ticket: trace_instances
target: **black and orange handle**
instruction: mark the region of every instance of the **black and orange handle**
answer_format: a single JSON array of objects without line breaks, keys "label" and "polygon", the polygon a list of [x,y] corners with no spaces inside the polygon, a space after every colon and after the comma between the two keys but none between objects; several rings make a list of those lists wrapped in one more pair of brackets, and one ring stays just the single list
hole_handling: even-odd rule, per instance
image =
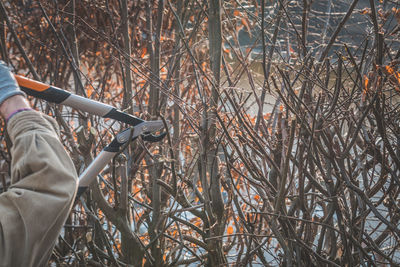
[{"label": "black and orange handle", "polygon": [[111,118],[128,124],[132,126],[135,126],[145,121],[141,119],[121,111],[107,104],[77,95],[57,87],[33,80],[20,75],[14,75],[22,91],[31,96],[53,103],[65,105],[81,111],[100,116],[104,118]]},{"label": "black and orange handle", "polygon": [[27,94],[34,97],[58,104],[60,104],[68,98],[72,94],[61,89],[27,78],[19,75],[14,75],[21,89]]}]

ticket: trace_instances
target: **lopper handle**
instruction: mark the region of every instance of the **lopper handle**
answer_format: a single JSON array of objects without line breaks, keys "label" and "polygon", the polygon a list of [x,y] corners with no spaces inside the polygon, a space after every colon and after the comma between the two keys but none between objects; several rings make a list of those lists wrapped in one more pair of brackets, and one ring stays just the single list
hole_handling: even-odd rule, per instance
[{"label": "lopper handle", "polygon": [[111,118],[128,124],[132,126],[135,126],[143,122],[143,120],[121,111],[107,104],[77,95],[56,87],[18,75],[14,75],[22,91],[31,96],[53,103],[65,105],[81,111],[100,116],[104,118]]}]

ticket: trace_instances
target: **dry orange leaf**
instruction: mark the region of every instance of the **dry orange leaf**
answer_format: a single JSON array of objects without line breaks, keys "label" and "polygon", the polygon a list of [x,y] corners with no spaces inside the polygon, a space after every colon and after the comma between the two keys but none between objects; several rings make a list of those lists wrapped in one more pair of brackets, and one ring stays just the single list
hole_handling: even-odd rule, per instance
[{"label": "dry orange leaf", "polygon": [[142,50],[141,58],[145,58],[144,57],[147,53],[147,47],[144,47]]},{"label": "dry orange leaf", "polygon": [[371,14],[371,9],[369,8],[365,8],[361,10],[360,13],[361,14],[365,15],[366,14]]},{"label": "dry orange leaf", "polygon": [[232,226],[228,226],[227,230],[227,234],[229,235],[233,234],[234,230]]},{"label": "dry orange leaf", "polygon": [[387,65],[388,66],[385,66],[386,71],[390,74],[393,74],[394,72],[393,68],[391,68],[391,67]]},{"label": "dry orange leaf", "polygon": [[400,83],[400,74],[398,71],[396,74],[397,81]]},{"label": "dry orange leaf", "polygon": [[243,18],[242,19],[241,21],[244,26],[245,26],[248,33],[251,34],[251,30],[247,20]]},{"label": "dry orange leaf", "polygon": [[366,77],[368,76],[364,76],[365,79],[364,84],[364,89],[367,90],[368,89],[369,79]]}]

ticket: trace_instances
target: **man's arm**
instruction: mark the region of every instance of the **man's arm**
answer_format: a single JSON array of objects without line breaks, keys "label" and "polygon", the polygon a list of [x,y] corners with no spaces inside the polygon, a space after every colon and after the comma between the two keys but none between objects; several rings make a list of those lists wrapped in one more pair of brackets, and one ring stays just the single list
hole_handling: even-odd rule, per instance
[{"label": "man's arm", "polygon": [[[0,113],[3,118],[8,119],[7,128],[13,146],[10,151],[12,156],[11,169],[11,185],[8,191],[0,195],[0,266],[46,266],[56,240],[71,209],[77,188],[77,178],[73,163],[60,142],[54,127],[55,123],[53,119],[38,112],[29,109],[29,105],[21,94],[8,91],[9,97],[2,99],[5,94],[2,90],[2,85],[0,82]],[[0,81],[4,79],[0,67]],[[12,81],[7,83],[12,85]]]},{"label": "man's arm", "polygon": [[11,116],[15,114],[15,112],[19,111],[20,110],[30,109],[30,107],[27,101],[24,96],[19,95],[15,95],[7,99],[1,104],[0,109],[0,113],[3,118],[7,119]]}]

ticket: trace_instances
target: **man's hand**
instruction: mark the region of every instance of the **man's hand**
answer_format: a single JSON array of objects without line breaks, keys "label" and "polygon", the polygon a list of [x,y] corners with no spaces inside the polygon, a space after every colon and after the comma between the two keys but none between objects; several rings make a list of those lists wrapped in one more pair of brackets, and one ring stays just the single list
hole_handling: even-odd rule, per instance
[{"label": "man's hand", "polygon": [[23,109],[28,109],[29,105],[24,97],[25,95],[20,89],[12,73],[7,65],[2,61],[0,61],[0,114],[5,118],[7,118],[17,111]]}]

